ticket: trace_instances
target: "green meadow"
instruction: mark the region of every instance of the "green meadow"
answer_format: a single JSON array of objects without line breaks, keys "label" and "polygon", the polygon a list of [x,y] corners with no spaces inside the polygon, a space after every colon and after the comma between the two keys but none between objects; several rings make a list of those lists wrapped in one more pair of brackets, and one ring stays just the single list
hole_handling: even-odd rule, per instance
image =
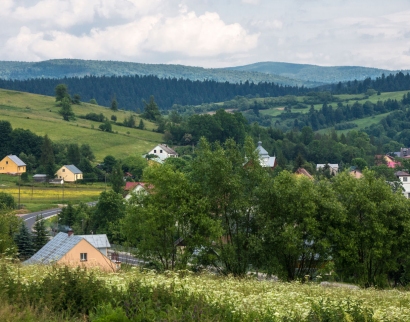
[{"label": "green meadow", "polygon": [[[19,128],[28,129],[37,134],[42,136],[46,134],[55,142],[67,143],[76,143],[81,144],[86,143],[90,145],[96,157],[97,161],[102,161],[106,155],[112,155],[119,159],[130,155],[143,154],[147,152],[156,144],[162,141],[162,135],[152,131],[156,126],[152,123],[144,121],[147,130],[142,130],[124,127],[113,124],[112,127],[113,133],[103,132],[98,128],[101,123],[88,120],[77,117],[74,121],[66,122],[58,112],[60,108],[56,105],[54,97],[0,89],[0,120],[6,120],[10,122],[13,128]],[[121,111],[114,112],[107,108],[96,105],[85,103],[81,103],[81,105],[73,105],[73,110],[76,116],[91,113],[102,114],[110,120],[112,115],[117,116],[117,122],[121,122],[127,117],[135,115],[137,125],[141,118],[136,114],[130,111]]]},{"label": "green meadow", "polygon": [[[369,97],[364,94],[351,94],[333,95],[337,98],[345,105],[347,104],[352,105],[356,102],[363,104],[367,101],[369,101],[375,105],[378,101],[385,101],[389,99],[396,100],[400,101],[403,97],[403,95],[408,93],[408,91],[400,91],[398,92],[390,92],[382,93],[379,95],[373,95]],[[390,113],[385,113],[360,119],[349,121],[349,123],[353,123],[359,125],[353,130],[358,130],[363,129],[373,124],[378,123],[385,117]],[[260,110],[260,113],[264,115],[268,115],[273,117],[273,123],[277,120],[282,121],[279,117],[283,110],[285,106],[276,107],[264,110]],[[292,109],[292,112],[304,113],[308,113],[310,107],[305,109]],[[323,104],[314,104],[313,107],[317,110],[321,109]],[[329,131],[330,128],[328,128],[317,131],[322,133]],[[345,133],[349,131],[349,130],[338,130],[337,133]],[[335,108],[337,107],[337,103],[333,102],[328,104],[331,105]],[[298,101],[303,102],[303,97],[297,97]]]}]

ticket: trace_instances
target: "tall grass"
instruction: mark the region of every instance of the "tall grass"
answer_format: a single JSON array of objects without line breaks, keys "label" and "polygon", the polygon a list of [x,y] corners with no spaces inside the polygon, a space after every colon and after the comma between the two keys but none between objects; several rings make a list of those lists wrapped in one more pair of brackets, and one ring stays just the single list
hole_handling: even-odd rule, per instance
[{"label": "tall grass", "polygon": [[199,275],[188,272],[169,272],[158,274],[151,271],[132,269],[126,272],[112,273],[105,273],[95,270],[72,269],[65,267],[41,266],[31,267],[7,263],[3,261],[0,265],[0,298],[6,311],[12,311],[16,308],[30,308],[29,314],[42,315],[45,311],[51,317],[73,319],[89,319],[93,321],[410,321],[410,295],[407,291],[390,290],[335,288],[325,288],[317,284],[286,283],[269,281],[259,281],[252,278],[240,279],[203,274]]}]

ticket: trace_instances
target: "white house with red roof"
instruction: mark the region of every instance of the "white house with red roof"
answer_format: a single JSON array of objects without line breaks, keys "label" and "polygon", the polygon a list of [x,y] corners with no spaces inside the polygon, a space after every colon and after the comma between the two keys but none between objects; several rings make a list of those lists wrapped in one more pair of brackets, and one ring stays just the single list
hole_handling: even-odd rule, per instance
[{"label": "white house with red roof", "polygon": [[148,193],[147,190],[147,184],[143,182],[126,182],[126,185],[124,189],[127,193],[125,197],[125,198],[127,201],[134,195],[145,195]]}]

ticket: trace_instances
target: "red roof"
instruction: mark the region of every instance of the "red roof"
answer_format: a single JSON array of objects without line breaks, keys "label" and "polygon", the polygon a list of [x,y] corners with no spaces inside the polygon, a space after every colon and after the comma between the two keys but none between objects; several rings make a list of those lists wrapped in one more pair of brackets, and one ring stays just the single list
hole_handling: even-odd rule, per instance
[{"label": "red roof", "polygon": [[126,182],[126,186],[125,186],[124,190],[127,191],[134,189],[136,186],[141,185],[144,189],[146,185],[146,183],[142,182]]}]

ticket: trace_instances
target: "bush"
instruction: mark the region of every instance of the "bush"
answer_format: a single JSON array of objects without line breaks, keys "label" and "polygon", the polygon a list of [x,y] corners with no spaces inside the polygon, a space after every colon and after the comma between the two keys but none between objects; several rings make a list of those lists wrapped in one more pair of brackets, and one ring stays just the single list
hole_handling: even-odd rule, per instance
[{"label": "bush", "polygon": [[14,209],[16,208],[16,204],[13,196],[10,194],[4,192],[0,192],[0,210],[10,209]]},{"label": "bush", "polygon": [[110,122],[108,121],[107,121],[102,124],[100,124],[99,129],[106,132],[112,132],[112,126]]},{"label": "bush", "polygon": [[80,116],[80,118],[82,118],[98,122],[104,122],[105,118],[103,114],[101,112],[100,114],[94,113],[89,113],[84,116]]}]

